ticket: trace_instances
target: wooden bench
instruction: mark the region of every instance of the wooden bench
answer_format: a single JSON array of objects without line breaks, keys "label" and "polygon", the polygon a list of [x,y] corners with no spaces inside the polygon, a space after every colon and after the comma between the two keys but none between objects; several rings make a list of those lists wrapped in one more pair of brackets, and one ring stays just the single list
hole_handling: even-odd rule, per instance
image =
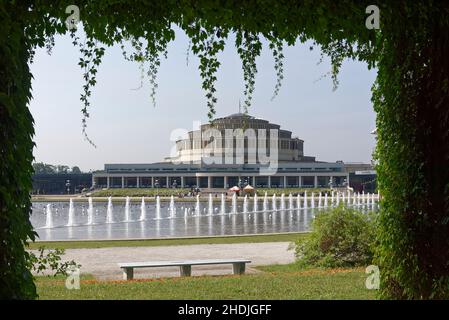
[{"label": "wooden bench", "polygon": [[174,261],[157,261],[143,262],[121,263],[118,264],[123,271],[123,280],[132,280],[134,276],[134,269],[137,268],[161,267],[165,267],[180,266],[180,276],[191,276],[191,269],[192,265],[208,265],[229,264],[233,264],[233,274],[244,274],[245,268],[246,263],[250,263],[250,260],[242,259],[216,259],[212,260],[196,260]]}]

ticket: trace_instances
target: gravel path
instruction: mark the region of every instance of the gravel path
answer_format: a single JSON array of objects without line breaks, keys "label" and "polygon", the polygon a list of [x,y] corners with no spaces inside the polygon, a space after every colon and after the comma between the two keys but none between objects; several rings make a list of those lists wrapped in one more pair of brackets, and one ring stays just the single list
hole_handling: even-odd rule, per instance
[{"label": "gravel path", "polygon": [[[275,264],[286,264],[294,261],[294,251],[288,250],[289,242],[273,242],[271,243],[250,243],[228,244],[208,244],[173,246],[147,247],[124,247],[104,248],[82,249],[67,249],[63,259],[66,260],[73,260],[82,265],[81,269],[81,273],[88,273],[93,275],[98,279],[121,279],[123,273],[116,263],[123,262],[134,262],[164,260],[207,259],[244,258],[252,261],[247,267],[247,273],[254,273],[258,271],[251,266]],[[166,267],[162,268],[153,268],[135,269],[135,278],[161,277],[178,276],[179,272],[178,267]],[[215,266],[192,266],[192,276],[208,274],[228,274],[232,273],[232,265],[219,265]]]}]

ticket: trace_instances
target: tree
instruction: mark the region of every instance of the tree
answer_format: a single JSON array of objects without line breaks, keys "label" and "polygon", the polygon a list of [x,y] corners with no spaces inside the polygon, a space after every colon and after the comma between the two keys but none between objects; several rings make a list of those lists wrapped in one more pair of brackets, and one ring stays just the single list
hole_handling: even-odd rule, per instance
[{"label": "tree", "polygon": [[33,163],[33,169],[35,174],[54,174],[56,173],[56,169],[55,166],[48,164],[46,164],[41,162],[39,163]]},{"label": "tree", "polygon": [[[216,75],[220,65],[217,55],[223,49],[229,33],[236,33],[235,45],[241,59],[245,83],[245,111],[250,106],[257,70],[255,61],[261,50],[260,37],[268,39],[274,57],[277,82],[274,92],[278,91],[282,78],[283,45],[312,39],[332,61],[332,77],[336,86],[338,70],[345,58],[365,61],[369,68],[378,67],[378,75],[373,91],[373,102],[377,117],[378,146],[376,151],[379,188],[383,197],[377,260],[380,266],[382,298],[449,298],[449,144],[449,38],[449,5],[444,2],[386,1],[381,5],[381,31],[367,29],[365,23],[369,1],[344,0],[340,1],[326,0],[318,2],[310,0],[288,1],[255,0],[251,1],[170,0],[139,2],[121,0],[111,1],[79,0],[78,4],[87,41],[81,41],[76,32],[70,32],[74,44],[79,47],[82,55],[79,64],[83,70],[85,82],[81,97],[83,117],[82,127],[87,140],[86,128],[92,90],[96,82],[95,76],[106,46],[129,41],[133,48],[133,53],[123,52],[126,58],[148,67],[152,100],[155,96],[157,70],[168,42],[176,36],[171,26],[176,25],[185,31],[191,40],[191,51],[200,58],[199,72],[202,77],[209,117],[214,115]],[[65,8],[73,1],[11,1],[0,2],[0,122],[0,228],[0,297],[32,298],[36,295],[31,276],[26,266],[27,255],[23,247],[27,238],[34,239],[34,232],[29,221],[30,203],[33,122],[27,106],[31,93],[31,75],[28,69],[36,47],[51,49],[54,35],[67,33]]]},{"label": "tree", "polygon": [[69,167],[65,165],[57,165],[56,168],[56,173],[61,174],[67,174],[69,170]]},{"label": "tree", "polygon": [[76,174],[80,174],[82,173],[79,167],[78,166],[74,166],[73,168],[72,166],[71,173]]}]

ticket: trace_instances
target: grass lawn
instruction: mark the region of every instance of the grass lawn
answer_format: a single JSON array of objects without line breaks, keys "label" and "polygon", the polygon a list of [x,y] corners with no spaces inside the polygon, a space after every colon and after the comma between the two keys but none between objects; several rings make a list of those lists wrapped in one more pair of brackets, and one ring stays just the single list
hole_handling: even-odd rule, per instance
[{"label": "grass lawn", "polygon": [[40,299],[214,299],[352,299],[375,299],[375,291],[365,289],[366,274],[363,269],[300,269],[296,264],[259,267],[264,273],[239,276],[212,276],[152,279],[125,281],[97,281],[89,276],[82,276],[79,290],[67,290],[64,285],[64,278],[38,277],[36,281],[38,292]]},{"label": "grass lawn", "polygon": [[92,241],[43,241],[41,242],[29,243],[29,249],[36,249],[42,246],[51,249],[58,248],[62,249],[81,248],[93,248],[116,247],[158,246],[181,245],[204,244],[218,244],[241,243],[281,242],[293,242],[306,234],[304,233],[286,233],[282,234],[271,234],[263,235],[241,236],[211,237],[184,238],[172,239],[160,239],[138,240],[114,240]]}]

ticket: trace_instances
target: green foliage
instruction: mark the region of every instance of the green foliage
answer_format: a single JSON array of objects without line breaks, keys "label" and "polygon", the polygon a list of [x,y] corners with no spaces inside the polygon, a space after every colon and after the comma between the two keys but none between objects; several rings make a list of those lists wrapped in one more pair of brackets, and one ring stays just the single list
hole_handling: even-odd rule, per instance
[{"label": "green foliage", "polygon": [[261,54],[262,45],[257,35],[257,34],[249,32],[238,32],[236,36],[236,43],[237,51],[242,61],[243,76],[245,84],[244,95],[245,95],[244,108],[245,113],[248,113],[248,109],[251,105],[252,98],[255,88],[255,79],[257,72],[256,58]]},{"label": "green foliage", "polygon": [[282,83],[283,77],[283,63],[284,59],[283,48],[283,44],[282,40],[277,39],[274,37],[270,39],[270,43],[269,46],[272,51],[273,56],[275,60],[275,63],[274,68],[276,72],[277,80],[272,98],[271,97],[272,102],[274,99],[278,94],[280,90]]},{"label": "green foliage", "polygon": [[49,250],[42,246],[38,248],[38,255],[32,252],[29,253],[29,257],[28,261],[29,265],[28,268],[33,271],[37,274],[44,274],[50,271],[54,277],[61,275],[65,276],[68,275],[68,271],[74,268],[78,268],[82,267],[73,260],[67,261],[62,261],[61,256],[64,255],[65,251],[64,249],[59,249]]},{"label": "green foliage", "polygon": [[32,138],[34,134],[33,120],[27,105],[31,97],[31,76],[28,65],[32,52],[26,29],[30,21],[25,21],[26,7],[22,4],[1,1],[0,6],[0,20],[2,24],[0,31],[0,299],[32,299],[36,297],[36,291],[31,273],[27,268],[28,254],[25,249],[27,240],[34,240],[36,235],[29,220],[31,210],[30,191],[32,187],[31,177],[33,172],[32,162],[33,158],[32,152],[34,145]]},{"label": "green foliage", "polygon": [[142,196],[149,197],[154,197],[158,195],[162,197],[172,196],[176,196],[180,194],[187,194],[191,190],[187,188],[122,188],[109,188],[111,189],[97,190],[91,193],[92,196],[101,197],[110,197],[108,196],[117,197],[123,197],[127,196],[142,197]]},{"label": "green foliage", "polygon": [[257,187],[256,192],[258,196],[264,196],[266,192],[268,196],[272,196],[274,194],[278,195],[285,194],[287,195],[291,193],[292,195],[296,195],[298,194],[303,195],[305,191],[306,192],[310,195],[312,193],[316,193],[323,192],[323,195],[326,191],[329,195],[331,191],[331,189],[325,188],[258,188]]},{"label": "green foliage", "polygon": [[373,102],[377,116],[378,140],[376,152],[379,187],[383,199],[381,208],[379,242],[376,254],[376,263],[380,266],[382,297],[387,298],[418,299],[449,299],[449,97],[448,93],[449,67],[447,59],[449,52],[449,34],[443,31],[449,26],[448,5],[432,1],[425,5],[418,3],[393,3],[383,8],[383,14],[387,16],[396,15],[396,24],[384,24],[382,49],[385,53],[378,58],[379,75],[373,88]]},{"label": "green foliage", "polygon": [[341,205],[340,207],[319,212],[312,223],[312,231],[308,235],[297,240],[295,249],[295,253],[299,263],[309,266],[326,267],[345,267],[366,266],[372,263],[375,240],[376,227],[375,226],[375,218],[373,214],[367,214]]},{"label": "green foliage", "polygon": [[37,174],[54,174],[58,171],[56,171],[56,167],[54,165],[46,164],[41,162],[39,163],[34,163],[32,164],[34,173]]},{"label": "green foliage", "polygon": [[73,173],[78,174],[82,173],[82,172],[78,166],[75,166],[70,169],[68,166],[64,165],[54,165],[48,164],[41,162],[37,163],[33,163],[32,165],[34,173],[35,174],[62,174]]}]

